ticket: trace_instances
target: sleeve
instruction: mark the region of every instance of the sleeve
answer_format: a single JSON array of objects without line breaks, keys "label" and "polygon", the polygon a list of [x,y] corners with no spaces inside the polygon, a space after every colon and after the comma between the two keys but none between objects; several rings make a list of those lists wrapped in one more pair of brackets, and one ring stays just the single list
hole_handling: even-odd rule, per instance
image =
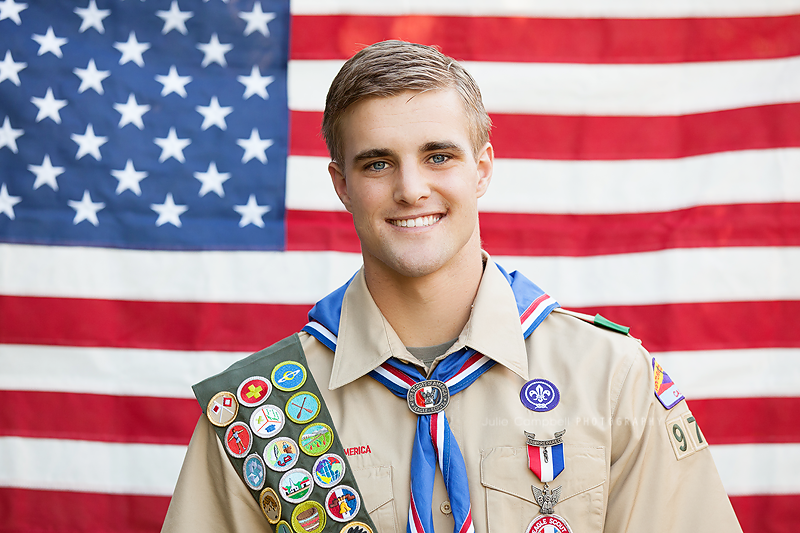
[{"label": "sleeve", "polygon": [[705,439],[685,400],[681,401],[671,409],[666,409],[655,396],[652,357],[644,350],[640,348],[621,386],[614,412],[608,502],[605,526],[605,532],[636,532],[713,531],[723,533],[742,532],[724,488]]},{"label": "sleeve", "polygon": [[272,533],[272,528],[226,456],[221,444],[210,423],[205,416],[201,416],[191,439],[167,513],[161,533],[175,533],[184,532],[201,533],[206,532],[223,533],[244,532],[251,533],[261,531]]}]

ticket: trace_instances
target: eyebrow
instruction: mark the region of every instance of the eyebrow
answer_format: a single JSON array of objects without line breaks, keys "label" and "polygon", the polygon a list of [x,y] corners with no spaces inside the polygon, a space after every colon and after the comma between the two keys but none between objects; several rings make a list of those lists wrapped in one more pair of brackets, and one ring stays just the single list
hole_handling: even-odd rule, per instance
[{"label": "eyebrow", "polygon": [[465,150],[458,144],[454,142],[450,141],[431,141],[421,146],[419,150],[420,153],[432,152],[433,151],[454,151],[460,153],[465,153]]},{"label": "eyebrow", "polygon": [[372,149],[368,149],[356,154],[354,158],[353,157],[354,162],[357,162],[369,159],[378,158],[389,157],[397,154],[393,150],[386,148],[374,148]]}]

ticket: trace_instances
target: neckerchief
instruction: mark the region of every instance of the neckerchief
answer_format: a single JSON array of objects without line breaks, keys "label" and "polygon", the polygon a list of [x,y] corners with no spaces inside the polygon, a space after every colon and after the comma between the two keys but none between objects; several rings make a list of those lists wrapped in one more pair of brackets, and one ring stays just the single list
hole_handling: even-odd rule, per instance
[{"label": "neckerchief", "polygon": [[[419,415],[412,451],[411,468],[411,497],[407,529],[407,533],[433,533],[432,500],[434,478],[437,462],[442,473],[455,522],[454,533],[474,533],[465,463],[455,438],[451,431],[444,410],[430,415]],[[439,380],[445,383],[451,396],[463,390],[494,365],[495,361],[466,346],[448,356],[437,365],[429,377],[424,376],[417,367],[392,357],[368,374],[399,397],[405,399],[410,388],[417,382],[427,380]],[[511,286],[519,313],[523,338],[527,338],[559,303],[517,271],[509,274],[498,265],[497,267]],[[335,353],[344,294],[353,277],[347,283],[318,302],[309,313],[309,322],[303,329]]]}]

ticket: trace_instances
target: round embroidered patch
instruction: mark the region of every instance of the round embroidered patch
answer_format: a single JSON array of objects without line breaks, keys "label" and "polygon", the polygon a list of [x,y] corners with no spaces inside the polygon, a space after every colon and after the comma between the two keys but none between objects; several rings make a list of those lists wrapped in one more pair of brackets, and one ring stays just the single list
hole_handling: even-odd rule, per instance
[{"label": "round embroidered patch", "polygon": [[447,386],[444,382],[437,380],[425,380],[412,385],[408,391],[407,396],[408,405],[411,411],[418,415],[423,415],[436,413],[444,410],[447,406],[449,402],[449,390]]},{"label": "round embroidered patch", "polygon": [[286,471],[293,467],[297,462],[299,458],[299,449],[297,443],[293,440],[287,437],[278,437],[267,444],[263,452],[263,457],[267,466],[271,469],[279,472]]},{"label": "round embroidered patch", "polygon": [[327,452],[330,448],[334,439],[332,430],[328,425],[321,423],[312,423],[304,428],[299,437],[299,444],[302,451],[311,456],[319,456]]},{"label": "round embroidered patch", "polygon": [[267,379],[261,376],[253,376],[243,381],[238,387],[236,396],[240,404],[249,407],[255,407],[261,404],[268,398],[272,391],[272,385]]},{"label": "round embroidered patch", "polygon": [[287,402],[286,407],[286,413],[290,420],[296,423],[303,424],[310,422],[320,413],[320,402],[316,395],[309,392],[302,391],[294,394]]},{"label": "round embroidered patch", "polygon": [[563,518],[556,514],[540,514],[535,517],[525,530],[525,533],[572,533],[571,528]]},{"label": "round embroidered patch", "polygon": [[360,507],[360,500],[357,492],[350,487],[343,485],[332,489],[328,493],[325,500],[326,510],[329,516],[334,520],[338,522],[346,522],[353,519],[356,515]]},{"label": "round embroidered patch", "polygon": [[277,525],[275,529],[275,533],[294,533],[291,529],[291,527],[287,521],[281,520]]},{"label": "round embroidered patch", "polygon": [[241,422],[237,422],[230,425],[226,431],[225,440],[225,446],[227,450],[232,456],[241,458],[248,454],[252,445],[252,435],[248,426]]},{"label": "round embroidered patch", "polygon": [[283,413],[277,406],[270,404],[266,404],[253,411],[250,418],[250,427],[256,435],[262,438],[269,438],[278,434],[283,428],[285,424],[285,418]]},{"label": "round embroidered patch", "polygon": [[274,524],[279,521],[281,513],[281,503],[275,491],[271,487],[267,487],[261,492],[259,501],[262,511],[265,515],[269,523]]},{"label": "round embroidered patch", "polygon": [[340,533],[374,533],[372,529],[368,525],[361,522],[351,522],[341,529]]},{"label": "round embroidered patch", "polygon": [[275,366],[271,374],[271,378],[276,388],[282,391],[289,392],[299,389],[305,382],[306,378],[306,369],[298,363],[293,361],[285,361]]},{"label": "round embroidered patch", "polygon": [[307,471],[301,468],[296,468],[285,473],[280,480],[278,488],[281,496],[289,503],[296,504],[305,501],[310,496],[314,486],[311,474]]},{"label": "round embroidered patch", "polygon": [[318,533],[324,530],[326,522],[326,514],[322,506],[318,503],[312,500],[301,503],[294,508],[291,519],[293,528],[297,533]]},{"label": "round embroidered patch", "polygon": [[315,483],[321,487],[326,488],[331,488],[339,483],[343,478],[345,471],[345,464],[343,460],[340,456],[331,453],[320,456],[315,462],[312,473]]},{"label": "round embroidered patch", "polygon": [[262,490],[265,480],[266,471],[264,463],[260,456],[254,453],[248,456],[243,463],[243,468],[244,480],[248,487],[254,490]]},{"label": "round embroidered patch", "polygon": [[210,422],[214,425],[220,427],[224,427],[234,420],[238,412],[238,403],[233,394],[227,391],[222,391],[213,396],[209,402],[207,407],[206,414]]},{"label": "round embroidered patch", "polygon": [[524,406],[533,411],[538,412],[546,412],[552,410],[558,405],[560,398],[560,393],[556,386],[551,382],[545,379],[537,378],[527,382],[522,388],[520,392],[520,398]]}]

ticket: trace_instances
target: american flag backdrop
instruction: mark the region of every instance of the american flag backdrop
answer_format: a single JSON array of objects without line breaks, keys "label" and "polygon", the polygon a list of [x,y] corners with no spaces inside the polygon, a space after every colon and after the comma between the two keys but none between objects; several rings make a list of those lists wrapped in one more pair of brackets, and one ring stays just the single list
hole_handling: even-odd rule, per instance
[{"label": "american flag backdrop", "polygon": [[568,308],[602,315],[632,328],[685,394],[706,436],[745,533],[794,532],[800,525],[800,0],[426,0],[383,2],[349,0],[0,0],[0,532],[158,532],[200,408],[189,385],[300,329],[313,302],[346,280],[360,266],[358,240],[326,177],[327,153],[318,133],[327,86],[344,60],[366,44],[392,37],[435,45],[464,63],[477,79],[495,125],[492,136],[497,158],[493,183],[480,205],[484,246],[506,269],[519,269]]}]

